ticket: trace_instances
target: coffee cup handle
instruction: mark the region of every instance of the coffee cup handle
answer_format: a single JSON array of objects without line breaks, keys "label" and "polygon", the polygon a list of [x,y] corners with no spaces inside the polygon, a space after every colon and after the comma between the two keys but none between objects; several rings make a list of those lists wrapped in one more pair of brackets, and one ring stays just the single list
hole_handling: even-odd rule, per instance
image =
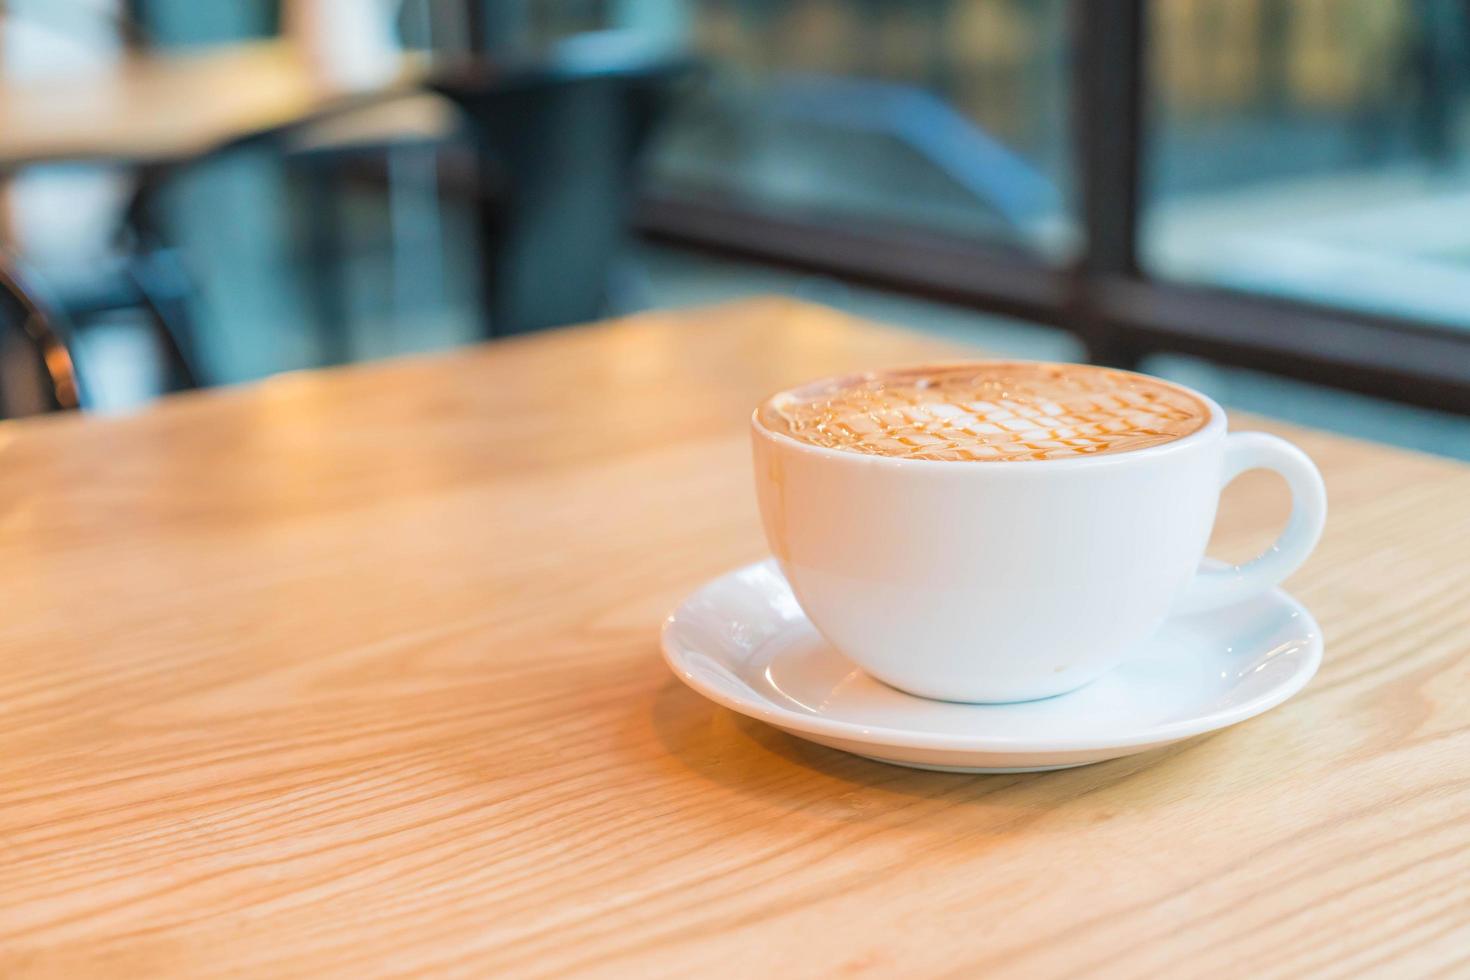
[{"label": "coffee cup handle", "polygon": [[1300,566],[1316,546],[1325,524],[1327,506],[1325,488],[1318,468],[1305,453],[1287,441],[1263,432],[1229,433],[1225,446],[1221,490],[1244,471],[1267,468],[1283,476],[1291,492],[1292,510],[1285,529],[1275,543],[1262,554],[1242,565],[1200,570],[1174,608],[1177,613],[1198,612],[1238,603],[1277,585]]}]

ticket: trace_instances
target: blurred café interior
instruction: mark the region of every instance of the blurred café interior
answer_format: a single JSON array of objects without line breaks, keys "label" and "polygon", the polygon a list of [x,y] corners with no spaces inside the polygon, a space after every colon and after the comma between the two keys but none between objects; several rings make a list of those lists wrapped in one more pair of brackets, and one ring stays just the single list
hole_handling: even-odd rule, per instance
[{"label": "blurred caf\u00e9 interior", "polygon": [[1470,4],[1452,0],[553,0],[8,0],[0,5],[0,355],[0,398],[6,418],[57,410],[126,414],[174,390],[237,384],[286,372],[444,349],[652,309],[698,306],[747,295],[787,293],[911,330],[963,339],[1007,355],[1131,365],[1199,387],[1233,407],[1470,460]]}]

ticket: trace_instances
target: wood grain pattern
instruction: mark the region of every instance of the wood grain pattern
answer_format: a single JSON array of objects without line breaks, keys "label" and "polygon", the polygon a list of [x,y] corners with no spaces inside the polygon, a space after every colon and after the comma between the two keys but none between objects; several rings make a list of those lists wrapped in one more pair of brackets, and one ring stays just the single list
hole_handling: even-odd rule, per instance
[{"label": "wood grain pattern", "polygon": [[[827,372],[955,354],[956,348],[788,301],[763,301],[705,311],[647,316],[444,356],[278,379],[250,388],[177,398],[133,419],[53,418],[0,425],[0,975],[8,977],[425,975],[1316,976],[1466,974],[1470,958],[1470,467],[1275,424],[1322,465],[1334,510],[1320,550],[1289,585],[1318,615],[1328,639],[1324,670],[1300,698],[1245,725],[1154,754],[1066,772],[980,777],[901,770],[804,743],[707,704],[668,675],[655,649],[660,617],[696,584],[764,552],[747,476],[746,414],[763,393]],[[1240,554],[1269,538],[1286,495],[1263,476],[1229,490],[1215,553]]]},{"label": "wood grain pattern", "polygon": [[276,40],[232,44],[193,52],[132,56],[60,79],[0,81],[0,168],[58,160],[99,160],[150,162],[190,159],[244,137],[263,133],[308,117],[409,91],[425,69],[420,61],[405,57],[400,77],[381,88],[363,91],[328,78],[294,43]]}]

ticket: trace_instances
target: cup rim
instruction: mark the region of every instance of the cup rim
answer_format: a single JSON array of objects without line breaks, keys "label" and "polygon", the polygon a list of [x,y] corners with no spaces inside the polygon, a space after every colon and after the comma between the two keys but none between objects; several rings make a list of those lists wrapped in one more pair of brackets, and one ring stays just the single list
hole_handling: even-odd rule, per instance
[{"label": "cup rim", "polygon": [[[1210,397],[1188,386],[1141,372],[1084,363],[1015,358],[962,358],[951,360],[932,360],[823,376],[801,384],[784,388],[761,399],[750,415],[752,430],[783,448],[856,464],[898,468],[961,468],[965,471],[1036,473],[1040,469],[1053,470],[1125,465],[1130,462],[1156,458],[1188,450],[1198,444],[1225,435],[1227,419],[1223,408]],[[878,373],[956,367],[977,364],[1010,364],[1034,366],[1094,367],[1140,377],[1175,388],[1199,400],[1209,412],[1209,418],[1200,428],[1178,439],[1152,446],[1096,456],[1075,456],[1062,459],[1024,460],[944,460],[900,458],[813,445],[767,427],[761,421],[762,410],[775,398],[798,389],[826,382]]]}]

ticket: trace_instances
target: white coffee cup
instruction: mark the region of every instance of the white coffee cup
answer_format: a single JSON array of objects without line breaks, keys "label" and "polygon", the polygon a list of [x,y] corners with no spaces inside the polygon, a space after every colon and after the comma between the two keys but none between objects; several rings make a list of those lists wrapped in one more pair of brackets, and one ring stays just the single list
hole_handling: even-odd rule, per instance
[{"label": "white coffee cup", "polygon": [[[1302,450],[1271,434],[1226,432],[1226,414],[1213,400],[1191,391],[1209,411],[1208,421],[1190,435],[1148,448],[1087,457],[1011,462],[975,462],[902,459],[810,445],[762,425],[759,410],[752,419],[756,486],[768,541],[807,617],[834,646],[873,677],[921,697],[964,702],[1023,701],[1056,695],[1084,686],[1127,658],[1168,617],[1237,603],[1278,584],[1307,558],[1320,537],[1327,510],[1320,472]],[[1203,569],[1201,565],[1222,488],[1246,469],[1272,469],[1286,479],[1293,507],[1284,533],[1268,551],[1243,566]]]}]

